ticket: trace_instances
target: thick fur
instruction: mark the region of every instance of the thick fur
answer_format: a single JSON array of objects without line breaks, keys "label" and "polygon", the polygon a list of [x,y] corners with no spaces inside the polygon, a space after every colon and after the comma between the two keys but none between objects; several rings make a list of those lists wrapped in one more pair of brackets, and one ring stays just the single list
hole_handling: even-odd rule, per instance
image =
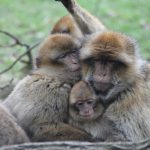
[{"label": "thick fur", "polygon": [[[87,21],[90,15],[85,15],[83,9],[77,5],[74,0],[60,0],[69,11],[75,19],[82,32],[86,33],[88,31],[91,35],[87,39],[85,43],[80,51],[80,57],[81,61],[90,58],[102,60],[101,59],[100,55],[105,54],[109,57],[113,58],[114,60],[121,61],[129,67],[117,73],[118,79],[113,83],[117,85],[111,90],[110,90],[106,96],[102,96],[99,92],[100,99],[106,101],[111,99],[113,102],[109,107],[104,115],[107,116],[108,119],[113,121],[118,130],[121,130],[122,134],[124,135],[126,140],[135,142],[141,140],[150,136],[150,123],[149,119],[150,113],[149,98],[150,84],[149,79],[150,81],[149,65],[147,66],[143,60],[139,57],[137,45],[131,38],[126,36],[119,33],[105,32],[99,23],[97,24],[95,20]],[[82,62],[82,71],[83,79],[90,82],[90,76],[91,72],[88,65]],[[121,81],[124,81],[120,84],[117,84]],[[145,67],[147,69],[144,71]],[[104,33],[100,32],[104,31]]]},{"label": "thick fur", "polygon": [[[148,83],[149,77],[148,71],[144,71],[146,65],[144,61],[139,57],[137,45],[131,38],[120,33],[108,31],[100,34],[95,34],[90,37],[85,44],[81,50],[80,57],[82,62],[86,59],[91,58],[99,60],[103,59],[104,57],[109,60],[115,60],[126,66],[117,70],[112,73],[112,83],[115,85],[107,93],[106,95],[101,95],[100,93],[96,93],[99,95],[100,99],[107,103],[110,99],[111,102],[110,105],[104,114],[109,120],[113,121],[116,127],[122,134],[125,138],[125,140],[135,142],[141,140],[150,136],[150,118],[149,120],[150,112],[150,103],[149,98],[150,94],[149,93],[150,87]],[[83,63],[83,78],[88,82],[90,78],[90,65]]]},{"label": "thick fur", "polygon": [[102,23],[102,22],[97,19],[97,18],[92,15],[87,11],[78,5],[75,0],[58,0],[56,1],[61,1],[66,9],[70,12],[76,22],[83,33],[84,34],[89,34],[97,32],[101,32],[106,30],[106,28]]},{"label": "thick fur", "polygon": [[150,135],[150,120],[149,118],[150,114],[150,110],[149,93],[149,89],[150,89],[142,78],[136,78],[136,83],[130,87],[129,86],[127,91],[121,93],[119,97],[112,103],[105,113],[105,114],[109,119],[113,121],[118,129],[122,131],[122,133],[126,138],[127,140],[135,142],[142,140],[149,137]]},{"label": "thick fur", "polygon": [[[74,85],[71,91],[69,102],[69,111],[70,117],[69,122],[74,126],[86,131],[87,133],[91,134],[92,137],[94,141],[124,141],[125,139],[124,135],[122,135],[121,131],[118,130],[113,122],[106,117],[108,116],[103,115],[106,109],[103,104],[102,101],[98,100],[98,98],[95,94],[90,85],[83,81],[80,81]],[[80,115],[79,111],[76,107],[76,105],[78,101],[81,102],[88,101],[86,100],[91,100],[91,103],[95,103],[95,107],[94,105],[93,108],[94,113],[91,117],[85,118]]]},{"label": "thick fur", "polygon": [[[44,41],[40,47],[39,52],[37,56],[38,60],[37,64],[36,69],[32,74],[27,76],[22,80],[18,84],[13,91],[3,103],[10,111],[16,118],[18,123],[23,127],[30,137],[31,137],[32,141],[40,141],[59,140],[63,139],[64,140],[85,140],[88,135],[84,132],[74,128],[66,124],[68,119],[68,100],[70,89],[73,84],[79,80],[80,74],[80,70],[72,72],[66,67],[60,63],[55,63],[56,55],[63,51],[67,51],[74,49],[76,44],[74,43],[72,39],[69,35],[61,34],[57,34],[55,35],[51,35]],[[65,134],[70,133],[71,134]]]},{"label": "thick fur", "polygon": [[4,106],[0,105],[0,146],[16,144],[20,144],[22,143],[29,142],[29,139],[26,134],[21,127],[17,124],[15,119],[8,111]]},{"label": "thick fur", "polygon": [[105,141],[109,142],[122,141],[126,141],[126,137],[122,133],[122,131],[118,129],[115,125],[113,121],[109,120],[111,118],[106,118],[108,117],[104,115],[92,121],[86,122],[79,122],[75,120],[72,118],[70,118],[70,124],[72,124],[74,126],[79,128],[80,129],[84,130],[92,136],[93,141]]},{"label": "thick fur", "polygon": [[81,31],[71,15],[67,16],[62,17],[59,21],[58,19],[58,21],[54,26],[52,29],[51,34],[62,33],[71,35],[72,37],[78,40],[82,40],[83,39],[83,35]]}]

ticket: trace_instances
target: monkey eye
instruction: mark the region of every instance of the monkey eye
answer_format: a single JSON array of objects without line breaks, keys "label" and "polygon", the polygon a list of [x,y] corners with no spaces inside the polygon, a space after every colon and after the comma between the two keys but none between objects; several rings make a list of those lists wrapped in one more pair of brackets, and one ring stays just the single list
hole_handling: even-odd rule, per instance
[{"label": "monkey eye", "polygon": [[70,52],[73,53],[79,52],[79,50],[78,49],[74,49]]},{"label": "monkey eye", "polygon": [[113,60],[109,62],[112,63],[115,68],[116,69],[117,69],[127,66],[122,62],[117,60]]},{"label": "monkey eye", "polygon": [[94,103],[93,102],[92,100],[88,100],[87,103],[88,104],[90,105]]},{"label": "monkey eye", "polygon": [[66,57],[66,53],[64,53],[62,54],[57,57],[56,56],[56,61],[57,59],[61,59],[65,57]]},{"label": "monkey eye", "polygon": [[83,104],[83,102],[77,102],[76,105],[76,107],[81,107]]}]

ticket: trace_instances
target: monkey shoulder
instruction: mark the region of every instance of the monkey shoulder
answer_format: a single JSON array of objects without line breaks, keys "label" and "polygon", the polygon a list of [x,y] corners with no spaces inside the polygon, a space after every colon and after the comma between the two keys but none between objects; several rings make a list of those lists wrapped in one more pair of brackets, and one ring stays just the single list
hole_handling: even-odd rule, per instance
[{"label": "monkey shoulder", "polygon": [[8,97],[6,100],[7,102],[7,99],[14,99],[13,101],[15,101],[15,98],[18,101],[17,99],[19,99],[19,101],[23,100],[23,102],[25,97],[27,99],[24,101],[30,101],[30,99],[34,100],[39,99],[39,97],[43,98],[44,100],[44,96],[50,95],[55,92],[59,92],[60,94],[67,93],[71,88],[69,84],[61,82],[56,78],[52,77],[48,77],[40,75],[28,75],[18,83],[12,92]]},{"label": "monkey shoulder", "polygon": [[[51,120],[60,120],[58,119],[62,117],[62,114],[67,114],[67,103],[69,94],[68,91],[70,87],[55,78],[38,75],[28,75],[23,79],[19,82],[13,91],[3,103],[16,118],[20,125],[24,128],[28,128],[28,126],[32,124],[34,119],[35,124],[40,120]],[[50,115],[55,116],[55,118],[49,118]],[[55,110],[59,110],[57,114]]]},{"label": "monkey shoulder", "polygon": [[[149,137],[150,133],[150,122],[149,118],[150,114],[149,103],[146,102],[141,99],[141,97],[134,99],[133,96],[131,96],[133,99],[125,99],[120,102],[116,101],[108,107],[104,115],[107,116],[108,120],[110,120],[114,123],[115,127],[125,139],[125,140],[132,141],[138,141]],[[140,92],[136,93],[137,94]]]}]

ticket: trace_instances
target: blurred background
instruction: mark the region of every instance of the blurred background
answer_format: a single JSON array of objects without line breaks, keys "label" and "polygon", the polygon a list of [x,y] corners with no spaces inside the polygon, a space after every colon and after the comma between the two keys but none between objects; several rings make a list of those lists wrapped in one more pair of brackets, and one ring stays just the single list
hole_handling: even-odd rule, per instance
[{"label": "blurred background", "polygon": [[[18,79],[23,77],[30,69],[31,64],[30,63],[36,52],[37,48],[34,48],[31,53],[27,51],[34,46],[49,34],[53,25],[58,20],[63,16],[68,14],[64,7],[60,3],[53,0],[0,0],[0,64],[0,92],[4,89],[9,87],[13,83],[17,82]],[[122,32],[136,39],[139,45],[141,52],[142,57],[145,59],[150,60],[150,0],[77,0],[80,5],[86,9],[91,13],[100,19],[107,28],[112,30]],[[9,32],[4,34],[3,31]],[[19,61],[15,61],[20,57]],[[7,81],[8,83],[4,82]]]}]

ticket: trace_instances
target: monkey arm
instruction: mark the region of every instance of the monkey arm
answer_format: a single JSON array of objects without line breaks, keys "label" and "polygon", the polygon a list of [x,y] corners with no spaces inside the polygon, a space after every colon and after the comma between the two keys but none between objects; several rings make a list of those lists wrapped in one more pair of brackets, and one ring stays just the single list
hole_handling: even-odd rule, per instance
[{"label": "monkey arm", "polygon": [[91,136],[87,133],[86,132],[76,128],[68,124],[66,124],[61,122],[58,124],[51,124],[51,125],[49,124],[40,126],[40,131],[34,132],[34,135],[31,140],[34,141],[38,142],[45,141],[57,141],[55,140],[64,141],[68,140],[73,141],[91,141]]},{"label": "monkey arm", "polygon": [[81,30],[84,34],[90,34],[96,32],[101,32],[105,30],[106,30],[105,26],[95,17],[92,15],[87,11],[78,5],[75,0],[55,0],[57,1],[61,1],[64,6],[72,15],[79,26]]},{"label": "monkey arm", "polygon": [[17,122],[24,128],[31,140],[36,141],[47,141],[62,140],[60,141],[67,140],[87,140],[89,139],[89,135],[85,132],[81,130],[75,128],[68,124],[64,123],[68,118],[67,117],[67,111],[68,103],[67,105],[68,98],[68,94],[70,90],[70,86],[67,85],[63,83],[63,84],[55,79],[46,77],[45,76],[35,75],[31,75],[26,77],[22,80],[18,84],[14,90],[9,96],[3,103],[16,118]]}]

